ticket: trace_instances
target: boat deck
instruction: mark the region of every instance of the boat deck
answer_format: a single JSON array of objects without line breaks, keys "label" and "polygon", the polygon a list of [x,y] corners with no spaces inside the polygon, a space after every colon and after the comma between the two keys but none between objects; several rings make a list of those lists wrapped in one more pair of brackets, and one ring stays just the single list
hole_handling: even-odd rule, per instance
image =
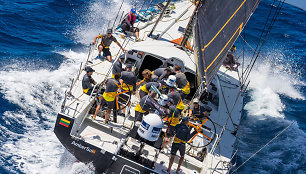
[{"label": "boat deck", "polygon": [[[121,116],[117,116],[117,123],[111,122],[104,124],[104,118],[102,118],[102,114],[100,113],[95,120],[91,120],[90,115],[84,120],[79,132],[79,136],[86,142],[108,151],[114,153],[115,153],[122,139],[126,138],[127,134],[134,124],[134,114],[126,118]],[[202,164],[203,162],[190,155],[186,153],[184,161],[181,168],[183,172],[181,173],[200,173]],[[162,170],[167,169],[169,161],[171,145],[171,142],[159,155],[154,167],[156,171],[162,173]],[[154,156],[156,153],[156,148],[149,145],[145,145],[145,152],[142,156],[154,162]],[[138,149],[134,147],[139,147],[140,143],[138,140],[129,137],[125,147],[123,147],[125,150]],[[176,157],[172,168],[176,168],[178,163],[178,157]],[[163,131],[165,131],[168,125],[164,125]],[[186,149],[191,148],[187,144]],[[193,150],[190,150],[190,154]]]}]

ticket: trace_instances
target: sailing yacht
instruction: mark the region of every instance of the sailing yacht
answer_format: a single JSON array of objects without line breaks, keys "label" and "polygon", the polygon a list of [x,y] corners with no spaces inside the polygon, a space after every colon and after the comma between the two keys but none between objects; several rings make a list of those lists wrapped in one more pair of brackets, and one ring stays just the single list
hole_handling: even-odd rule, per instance
[{"label": "sailing yacht", "polygon": [[[185,112],[190,107],[192,99],[199,98],[202,103],[212,107],[211,114],[202,125],[194,121],[190,121],[189,125],[194,131],[193,137],[187,142],[185,158],[181,167],[183,173],[228,173],[235,164],[234,158],[237,151],[235,148],[236,134],[240,124],[243,101],[242,91],[244,90],[239,80],[238,71],[232,71],[222,66],[223,61],[260,1],[258,0],[210,0],[190,1],[184,0],[173,3],[169,0],[161,5],[151,6],[146,9],[138,11],[138,20],[136,24],[140,30],[141,42],[135,42],[133,34],[129,33],[125,38],[121,38],[122,33],[119,26],[113,34],[128,52],[124,53],[115,45],[111,45],[110,49],[116,61],[119,57],[124,57],[123,66],[131,63],[138,80],[143,78],[141,72],[145,69],[154,70],[161,67],[180,65],[190,84],[191,92],[184,100]],[[80,161],[93,166],[96,171],[102,173],[163,173],[168,167],[171,146],[167,146],[162,152],[161,147],[168,124],[162,124],[161,129],[148,129],[151,140],[139,135],[144,122],[136,122],[134,113],[136,105],[140,100],[138,95],[131,95],[127,92],[120,92],[129,98],[125,103],[116,98],[117,103],[111,115],[112,121],[104,125],[104,109],[100,112],[95,120],[91,119],[97,105],[98,94],[85,95],[82,91],[82,78],[86,72],[85,67],[89,66],[95,70],[92,76],[97,83],[96,88],[103,91],[103,84],[104,80],[111,77],[111,70],[114,63],[96,58],[98,53],[97,45],[90,45],[88,57],[81,65],[75,79],[72,80],[70,88],[65,92],[65,97],[55,125],[54,132],[64,147]],[[118,115],[119,105],[123,105],[126,110],[125,116]],[[178,164],[177,158],[173,165],[173,170]]]}]

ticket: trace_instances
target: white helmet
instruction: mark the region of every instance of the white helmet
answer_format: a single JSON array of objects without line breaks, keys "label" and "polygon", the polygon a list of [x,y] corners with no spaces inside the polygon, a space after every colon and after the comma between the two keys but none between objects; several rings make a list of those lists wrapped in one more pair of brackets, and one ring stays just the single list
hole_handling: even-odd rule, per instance
[{"label": "white helmet", "polygon": [[158,102],[160,105],[165,106],[167,104],[168,100],[168,96],[164,94],[162,94],[159,98]]},{"label": "white helmet", "polygon": [[175,87],[176,77],[174,75],[170,75],[166,81],[165,82],[168,86],[173,87]]}]

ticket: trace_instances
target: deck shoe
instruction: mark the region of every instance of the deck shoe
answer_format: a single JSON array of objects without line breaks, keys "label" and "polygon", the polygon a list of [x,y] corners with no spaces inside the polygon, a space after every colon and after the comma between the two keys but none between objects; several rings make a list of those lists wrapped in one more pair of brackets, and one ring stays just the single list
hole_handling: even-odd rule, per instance
[{"label": "deck shoe", "polygon": [[170,174],[171,173],[166,170],[168,169],[162,169],[162,172],[166,174]]},{"label": "deck shoe", "polygon": [[176,171],[176,174],[182,174],[182,172],[183,174],[182,169],[180,169]]},{"label": "deck shoe", "polygon": [[100,59],[102,57],[99,53],[98,56],[95,58]]}]

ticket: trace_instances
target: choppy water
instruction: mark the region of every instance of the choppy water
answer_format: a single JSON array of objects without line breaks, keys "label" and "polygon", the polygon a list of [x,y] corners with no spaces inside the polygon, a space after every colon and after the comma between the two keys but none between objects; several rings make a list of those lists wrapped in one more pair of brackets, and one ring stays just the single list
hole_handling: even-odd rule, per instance
[{"label": "choppy water", "polygon": [[[31,0],[0,0],[0,147],[0,173],[91,173],[90,167],[80,163],[74,163],[75,159],[66,152],[53,133],[53,128],[57,111],[59,111],[64,92],[69,85],[69,78],[73,78],[78,69],[80,64],[87,56],[88,46],[96,34],[103,32],[107,26],[109,20],[116,16],[112,13],[118,10],[121,1],[86,0],[47,0],[43,1]],[[237,145],[239,149],[237,159],[238,166],[279,132],[293,121],[297,122],[241,168],[237,173],[305,173],[306,135],[306,105],[305,98],[306,94],[305,81],[306,12],[290,5],[285,4],[282,11],[262,52],[262,57],[258,61],[251,75],[251,82],[245,98],[244,118],[240,128],[240,138]],[[254,47],[272,1],[264,0],[252,17],[246,29],[246,39]],[[126,11],[137,2],[127,0],[122,8]],[[241,52],[242,45],[239,39],[237,53]],[[246,53],[246,60],[250,59],[250,53]]]}]

